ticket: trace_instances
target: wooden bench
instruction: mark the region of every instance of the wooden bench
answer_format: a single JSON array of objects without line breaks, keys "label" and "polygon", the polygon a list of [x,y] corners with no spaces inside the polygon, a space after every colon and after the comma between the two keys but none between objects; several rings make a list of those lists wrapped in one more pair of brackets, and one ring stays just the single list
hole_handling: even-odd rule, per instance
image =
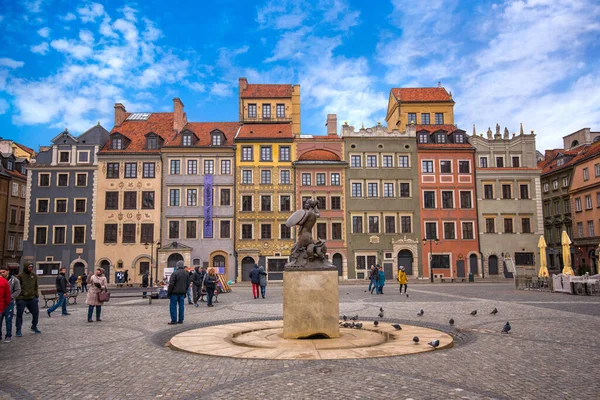
[{"label": "wooden bench", "polygon": [[441,278],[441,283],[445,283],[447,279],[448,280],[452,283],[459,282],[459,279],[462,283],[466,282],[466,278],[462,277],[464,278],[452,277],[454,278]]},{"label": "wooden bench", "polygon": [[[58,300],[58,293],[56,289],[49,289],[45,290],[41,290],[42,297],[45,303],[43,308],[48,308],[53,306]],[[78,293],[65,293],[67,300],[68,304],[71,305],[77,304],[77,299]],[[51,302],[50,306],[48,306],[48,302]]]},{"label": "wooden bench", "polygon": [[149,288],[135,288],[132,290],[129,288],[121,290],[115,290],[109,291],[111,299],[116,298],[135,298],[140,294],[144,299],[143,293],[146,292],[146,296],[149,300],[149,304],[152,304],[153,295],[158,295],[158,291],[156,288],[152,288],[148,287]]}]

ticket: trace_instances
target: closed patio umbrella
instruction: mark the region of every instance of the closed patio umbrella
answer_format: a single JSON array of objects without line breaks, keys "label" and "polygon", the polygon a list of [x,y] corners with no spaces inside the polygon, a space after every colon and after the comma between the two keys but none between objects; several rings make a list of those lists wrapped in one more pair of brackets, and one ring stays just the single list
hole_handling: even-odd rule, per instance
[{"label": "closed patio umbrella", "polygon": [[563,263],[563,267],[562,274],[567,275],[574,276],[574,272],[571,266],[571,258],[570,247],[571,241],[566,231],[563,231],[561,239],[562,251]]},{"label": "closed patio umbrella", "polygon": [[538,275],[538,277],[544,278],[549,276],[547,265],[546,247],[547,247],[543,234],[542,236],[541,234],[538,246],[540,250],[540,267]]}]

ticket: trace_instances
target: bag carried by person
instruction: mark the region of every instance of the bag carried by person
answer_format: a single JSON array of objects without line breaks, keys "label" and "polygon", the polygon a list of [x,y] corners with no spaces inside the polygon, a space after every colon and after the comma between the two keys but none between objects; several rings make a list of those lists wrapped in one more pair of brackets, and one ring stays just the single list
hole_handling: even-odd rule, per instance
[{"label": "bag carried by person", "polygon": [[98,294],[98,301],[101,302],[108,302],[110,299],[110,293],[105,290],[106,291],[100,291]]}]

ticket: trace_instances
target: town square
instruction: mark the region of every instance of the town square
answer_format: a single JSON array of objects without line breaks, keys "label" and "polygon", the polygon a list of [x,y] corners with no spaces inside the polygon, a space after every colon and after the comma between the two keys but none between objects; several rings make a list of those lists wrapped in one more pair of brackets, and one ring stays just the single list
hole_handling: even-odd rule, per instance
[{"label": "town square", "polygon": [[600,147],[599,4],[593,0],[408,1],[306,0],[131,2],[120,0],[19,0],[0,4],[0,217],[0,399],[290,398],[375,399],[597,399],[598,331],[600,321]]}]

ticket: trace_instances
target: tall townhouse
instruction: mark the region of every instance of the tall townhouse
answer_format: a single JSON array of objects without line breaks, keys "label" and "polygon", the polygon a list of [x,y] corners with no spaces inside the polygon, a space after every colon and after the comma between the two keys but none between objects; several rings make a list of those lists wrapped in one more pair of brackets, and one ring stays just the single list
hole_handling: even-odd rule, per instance
[{"label": "tall townhouse", "polygon": [[17,271],[23,253],[25,232],[24,227],[26,216],[26,197],[28,178],[27,166],[29,162],[25,157],[17,157],[12,153],[13,149],[7,148],[12,152],[4,153],[0,153],[0,260],[1,264]]},{"label": "tall townhouse", "polygon": [[78,276],[94,270],[96,257],[96,205],[98,198],[98,164],[97,153],[107,140],[109,133],[101,125],[97,125],[76,137],[72,135],[66,130],[54,138],[51,146],[42,148],[36,158],[36,162],[28,166],[30,178],[27,191],[24,260],[35,263],[41,283],[52,284],[61,267],[66,268],[68,274],[74,273]]},{"label": "tall townhouse", "polygon": [[187,122],[180,132],[162,146],[162,162],[165,167],[163,183],[163,220],[162,235],[164,246],[160,251],[166,259],[167,266],[172,268],[178,260],[184,260],[185,264],[191,266],[207,266],[216,267],[217,273],[225,275],[226,280],[236,280],[236,266],[234,254],[234,195],[235,191],[234,170],[235,153],[234,138],[240,126],[239,122]]},{"label": "tall townhouse", "polygon": [[540,263],[537,259],[539,237],[543,232],[542,197],[540,182],[541,170],[537,167],[535,134],[524,134],[521,126],[520,134],[510,136],[507,128],[501,136],[498,126],[495,135],[489,128],[486,136],[476,134],[475,127],[469,141],[476,149],[476,178],[479,237],[483,260],[483,269],[479,269],[475,263],[469,265],[469,271],[476,275],[512,277],[512,273],[506,268],[505,261],[511,261],[519,271],[526,269],[533,269]]},{"label": "tall townhouse", "polygon": [[[299,209],[308,198],[316,198],[319,202],[320,217],[313,231],[313,237],[321,239],[326,241],[328,259],[337,267],[339,279],[348,279],[348,270],[346,242],[346,230],[344,225],[345,215],[345,173],[347,162],[343,161],[343,143],[337,132],[337,118],[334,113],[327,116],[327,135],[316,136],[302,135],[296,140],[296,147],[297,161],[294,162],[296,187],[295,196],[295,201]],[[291,206],[294,202],[289,195],[282,195],[279,202],[281,211],[292,212]]]},{"label": "tall townhouse", "polygon": [[598,256],[600,237],[600,141],[591,145],[586,145],[574,159],[571,185],[569,191],[573,214],[572,220],[574,231],[571,238],[572,242],[574,259],[573,268],[581,274],[586,271],[592,274],[598,274]]},{"label": "tall townhouse", "polygon": [[239,78],[239,113],[241,126],[235,137],[236,153],[236,172],[235,176],[236,188],[236,231],[235,247],[237,258],[237,280],[249,280],[249,272],[255,263],[265,267],[270,280],[283,280],[283,267],[287,262],[294,242],[293,235],[294,228],[289,228],[284,224],[291,213],[286,205],[280,202],[290,199],[289,209],[293,211],[295,207],[294,202],[295,183],[292,163],[295,159],[295,146],[294,139],[300,132],[300,86],[287,84],[249,84],[245,78]]},{"label": "tall townhouse", "polygon": [[[128,113],[123,105],[118,103],[114,105],[115,115],[115,123],[106,142],[98,153],[98,182],[96,204],[96,266],[103,267],[110,282],[115,278],[115,273],[128,271],[129,280],[134,283],[141,283],[142,275],[154,267],[153,276],[162,278],[164,271],[158,269],[156,262],[156,250],[160,243],[162,168],[160,150],[164,143],[185,126],[185,118],[182,108],[180,113],[172,112],[150,113]],[[162,259],[162,265],[167,261]]]},{"label": "tall townhouse", "polygon": [[408,275],[412,277],[422,276],[419,260],[419,244],[421,229],[419,224],[418,169],[414,125],[402,131],[396,130],[389,132],[384,126],[378,125],[374,127],[355,131],[353,127],[345,124],[341,127],[344,149],[344,158],[349,164],[346,174],[346,219],[348,258],[348,277],[352,279],[368,279],[368,267],[377,264],[383,265],[387,280],[397,276],[398,267],[404,266]]}]

